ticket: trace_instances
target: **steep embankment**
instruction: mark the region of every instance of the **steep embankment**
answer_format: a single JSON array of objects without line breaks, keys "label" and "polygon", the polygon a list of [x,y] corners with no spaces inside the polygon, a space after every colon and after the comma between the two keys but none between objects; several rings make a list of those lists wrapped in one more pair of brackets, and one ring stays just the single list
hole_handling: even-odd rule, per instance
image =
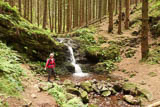
[{"label": "steep embankment", "polygon": [[36,60],[41,60],[45,61],[49,54],[49,53],[54,51],[56,54],[57,64],[59,61],[59,64],[64,61],[65,57],[65,51],[66,47],[62,44],[60,44],[54,40],[51,36],[52,34],[48,31],[41,29],[31,24],[27,21],[21,17],[15,8],[11,8],[7,3],[1,2],[0,3],[0,39],[7,43],[8,45],[12,45],[14,48],[20,52],[25,53],[27,54],[29,58]]}]

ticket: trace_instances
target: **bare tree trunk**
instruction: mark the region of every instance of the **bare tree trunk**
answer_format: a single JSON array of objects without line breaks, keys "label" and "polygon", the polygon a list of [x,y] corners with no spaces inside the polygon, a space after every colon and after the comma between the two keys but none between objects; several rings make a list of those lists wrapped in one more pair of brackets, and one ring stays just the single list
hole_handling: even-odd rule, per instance
[{"label": "bare tree trunk", "polygon": [[40,8],[39,10],[40,6],[40,0],[37,0],[37,23],[39,27],[40,23]]},{"label": "bare tree trunk", "polygon": [[148,41],[148,34],[149,30],[148,19],[148,0],[143,0],[142,3],[142,32],[141,43],[141,47],[142,59],[147,59],[148,57],[149,50]]},{"label": "bare tree trunk", "polygon": [[57,32],[57,0],[55,0],[55,32]]},{"label": "bare tree trunk", "polygon": [[58,33],[61,33],[62,29],[62,0],[58,0]]},{"label": "bare tree trunk", "polygon": [[49,21],[50,31],[52,31],[52,26],[51,13],[51,5],[50,0],[48,2],[49,7],[48,5],[48,7],[49,11],[48,9],[49,13],[48,11],[49,18]]},{"label": "bare tree trunk", "polygon": [[63,34],[65,32],[66,20],[66,11],[65,6],[66,2],[65,1],[67,0],[62,0],[64,1],[63,5],[64,11],[63,15],[64,13],[63,18]]},{"label": "bare tree trunk", "polygon": [[88,0],[86,0],[86,26],[88,26]]},{"label": "bare tree trunk", "polygon": [[71,31],[71,27],[72,19],[71,9],[71,5],[72,1],[70,0],[68,0],[67,13],[67,30],[68,32]]},{"label": "bare tree trunk", "polygon": [[30,11],[32,12],[30,12],[31,16],[30,14],[31,20],[30,18],[32,24],[33,22],[33,11],[32,13],[33,9],[32,11],[33,7],[32,4],[33,6],[33,1],[31,0],[30,6],[31,5]]},{"label": "bare tree trunk", "polygon": [[26,18],[27,14],[27,0],[25,0],[24,3],[24,18]]},{"label": "bare tree trunk", "polygon": [[22,14],[22,9],[21,0],[19,0],[19,12],[21,16]]},{"label": "bare tree trunk", "polygon": [[109,33],[113,31],[113,0],[108,0],[109,2],[108,6],[109,10],[109,22],[108,31]]},{"label": "bare tree trunk", "polygon": [[129,29],[129,21],[130,9],[130,0],[126,0],[126,4],[125,2],[126,6],[126,12],[125,25],[125,29]]},{"label": "bare tree trunk", "polygon": [[118,30],[118,34],[121,34],[122,32],[122,0],[119,0],[119,23]]},{"label": "bare tree trunk", "polygon": [[47,21],[47,0],[44,0],[44,7],[43,20],[43,28],[46,29]]},{"label": "bare tree trunk", "polygon": [[99,0],[99,14],[98,18],[100,19],[100,22],[102,22],[101,17],[102,19],[102,0]]}]

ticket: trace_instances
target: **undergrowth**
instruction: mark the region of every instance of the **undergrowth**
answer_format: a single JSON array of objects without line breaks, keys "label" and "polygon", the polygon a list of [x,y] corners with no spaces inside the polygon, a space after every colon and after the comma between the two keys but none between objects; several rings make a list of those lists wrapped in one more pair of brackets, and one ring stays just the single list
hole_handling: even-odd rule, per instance
[{"label": "undergrowth", "polygon": [[0,61],[0,93],[11,96],[19,96],[19,93],[23,91],[23,87],[21,83],[21,76],[25,76],[24,69],[21,68],[20,63],[19,61],[21,60],[21,56],[18,55],[16,51],[14,51],[8,47],[3,43],[0,40],[0,56],[1,54]]},{"label": "undergrowth", "polygon": [[57,103],[58,103],[60,107],[87,107],[87,105],[84,105],[81,100],[80,98],[76,97],[74,97],[70,99],[67,98],[67,93],[64,88],[64,87],[61,86],[56,84],[55,82],[54,84],[54,88],[53,88],[49,90],[49,94],[50,94],[55,98]]}]

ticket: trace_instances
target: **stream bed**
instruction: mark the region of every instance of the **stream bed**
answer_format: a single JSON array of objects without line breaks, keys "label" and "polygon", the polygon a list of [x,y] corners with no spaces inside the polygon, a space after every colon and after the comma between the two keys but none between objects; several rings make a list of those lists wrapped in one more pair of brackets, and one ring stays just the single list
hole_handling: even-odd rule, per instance
[{"label": "stream bed", "polygon": [[[97,107],[140,107],[140,105],[133,105],[126,103],[123,99],[123,93],[118,93],[114,95],[112,95],[108,97],[103,97],[97,94],[91,92],[91,93],[88,94],[89,98],[89,104],[95,104],[99,106]],[[83,77],[79,77],[72,75],[64,76],[60,76],[60,81],[63,82],[66,80],[70,80],[74,83],[76,84],[82,82],[95,79],[95,80],[99,81],[103,81],[107,80],[108,76],[104,75],[93,74],[89,74],[88,76]]]}]

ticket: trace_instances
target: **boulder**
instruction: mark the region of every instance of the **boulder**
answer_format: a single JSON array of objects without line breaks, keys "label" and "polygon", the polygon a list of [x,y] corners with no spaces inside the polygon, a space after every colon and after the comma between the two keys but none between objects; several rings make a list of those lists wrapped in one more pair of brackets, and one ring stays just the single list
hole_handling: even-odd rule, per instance
[{"label": "boulder", "polygon": [[136,94],[137,92],[137,84],[132,83],[128,82],[124,83],[122,87],[125,93],[129,93]]},{"label": "boulder", "polygon": [[131,104],[135,105],[140,104],[140,100],[136,98],[131,95],[127,95],[123,96],[124,100],[130,104]]},{"label": "boulder", "polygon": [[96,84],[94,84],[93,83],[92,88],[96,93],[100,94],[100,90],[98,89]]},{"label": "boulder", "polygon": [[79,90],[77,88],[67,87],[66,90],[68,93],[74,94],[79,96],[80,94]]},{"label": "boulder", "polygon": [[143,88],[138,87],[138,89],[137,89],[139,94],[142,96],[144,96],[148,101],[152,101],[153,97],[151,93],[147,90]]},{"label": "boulder", "polygon": [[80,93],[80,95],[84,103],[88,103],[89,102],[88,93],[82,89],[79,89]]},{"label": "boulder", "polygon": [[89,92],[93,91],[92,86],[92,85],[91,81],[84,81],[86,82],[82,82],[80,85],[82,88],[88,92]]},{"label": "boulder", "polygon": [[72,81],[67,79],[67,81],[66,79],[63,83],[63,85],[71,87],[73,87],[74,89],[75,85]]}]

